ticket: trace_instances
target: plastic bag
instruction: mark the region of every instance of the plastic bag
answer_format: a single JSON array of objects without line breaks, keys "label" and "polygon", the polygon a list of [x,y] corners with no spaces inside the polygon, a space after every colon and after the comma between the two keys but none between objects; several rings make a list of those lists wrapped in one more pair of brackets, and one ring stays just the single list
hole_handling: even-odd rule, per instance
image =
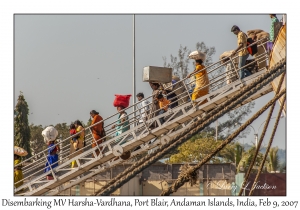
[{"label": "plastic bag", "polygon": [[53,126],[49,126],[42,131],[42,135],[44,138],[44,142],[47,143],[50,141],[54,141],[57,137],[58,136],[58,132]]},{"label": "plastic bag", "polygon": [[114,106],[116,107],[121,106],[125,108],[127,108],[129,106],[130,100],[131,95],[119,95],[115,94],[115,99],[113,103]]},{"label": "plastic bag", "polygon": [[199,60],[200,59],[204,62],[206,58],[206,54],[200,51],[192,51],[194,52],[190,53],[189,57],[190,59]]},{"label": "plastic bag", "polygon": [[14,146],[14,154],[21,156],[27,156],[28,152],[24,149],[20,147],[16,146]]}]

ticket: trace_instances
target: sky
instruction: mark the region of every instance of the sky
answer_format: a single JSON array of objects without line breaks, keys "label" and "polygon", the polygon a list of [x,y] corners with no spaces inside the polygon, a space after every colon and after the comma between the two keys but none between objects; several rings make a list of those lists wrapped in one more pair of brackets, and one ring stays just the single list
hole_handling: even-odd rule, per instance
[{"label": "sky", "polygon": [[[34,0],[17,0],[13,1],[3,0],[0,3],[0,55],[1,81],[0,85],[1,105],[0,111],[2,134],[2,158],[0,159],[2,184],[1,197],[12,201],[23,200],[13,196],[12,155],[12,146],[14,129],[13,118],[13,111],[20,89],[24,94],[32,114],[29,118],[30,123],[46,125],[64,121],[68,123],[76,119],[88,120],[90,109],[97,109],[105,118],[115,112],[112,103],[115,93],[132,93],[132,48],[133,44],[132,31],[132,17],[124,14],[192,14],[207,13],[213,14],[236,13],[244,14],[255,11],[256,14],[287,13],[288,61],[289,71],[287,75],[288,87],[287,101],[289,115],[281,122],[274,141],[283,142],[277,139],[277,134],[286,133],[287,163],[287,196],[268,199],[272,201],[298,201],[297,176],[299,172],[297,165],[299,119],[298,84],[299,73],[298,68],[298,51],[297,46],[299,30],[299,18],[296,1],[285,2],[277,0],[271,2],[254,0],[244,4],[237,0],[228,2],[211,0],[207,2],[191,0],[185,3],[178,1],[161,1],[153,0],[146,3],[142,1],[107,1],[103,2],[92,0],[80,1],[76,0],[70,1],[53,0],[49,2]],[[187,45],[192,51],[197,41],[203,41],[209,46],[215,46],[217,51],[214,60],[221,52],[236,48],[236,37],[230,33],[230,29],[233,24],[239,25],[243,31],[255,28],[269,29],[269,18],[266,14],[258,17],[252,16],[204,16],[182,19],[158,16],[144,16],[136,15],[136,74],[137,90],[149,95],[151,91],[147,84],[141,82],[141,72],[145,65],[163,65],[162,56],[176,55],[180,44]],[[104,20],[84,20],[81,15],[81,20],[72,21],[69,15],[64,20],[52,17],[52,20],[40,17],[33,20],[28,15],[16,19],[16,14],[110,14],[123,14],[116,16],[111,15]],[[272,98],[272,93],[256,100],[256,107],[252,113],[259,109],[265,102]],[[252,125],[256,130],[265,119],[262,115]],[[43,197],[43,200],[52,201],[53,197]],[[257,202],[263,197],[250,197]],[[218,197],[218,200],[228,201],[226,197]],[[127,200],[133,200],[133,197],[126,197]],[[278,103],[274,112],[278,111]]]},{"label": "sky", "polygon": [[[68,124],[77,119],[87,122],[89,118],[89,111],[94,109],[99,112],[102,117],[106,118],[116,113],[116,109],[112,104],[115,94],[133,94],[133,64],[134,60],[133,47],[135,43],[135,84],[136,93],[142,92],[148,97],[152,91],[148,83],[142,81],[143,67],[148,66],[163,66],[163,56],[167,56],[167,61],[170,61],[170,55],[177,55],[180,45],[185,46],[194,52],[197,42],[203,42],[209,47],[216,47],[216,52],[213,57],[213,62],[218,61],[219,56],[225,51],[236,49],[236,36],[230,32],[232,25],[238,25],[243,32],[254,29],[261,29],[268,32],[270,27],[270,18],[268,14],[252,15],[146,15],[135,15],[135,37],[133,33],[133,15],[106,15],[96,14],[78,15],[14,14],[14,103],[15,105],[21,90],[30,109],[29,123],[45,126],[64,122]],[[279,123],[279,129],[274,140],[274,145],[285,149],[285,118]],[[241,141],[247,143],[253,142],[254,134],[258,132],[259,127],[266,117],[262,116],[251,125],[257,131],[251,130],[248,136]],[[255,101],[256,105],[252,112],[253,114],[272,98],[275,93],[271,93]],[[266,138],[268,139],[271,133],[271,129]],[[191,63],[189,71],[193,70]],[[282,19],[280,13],[277,18]]]}]

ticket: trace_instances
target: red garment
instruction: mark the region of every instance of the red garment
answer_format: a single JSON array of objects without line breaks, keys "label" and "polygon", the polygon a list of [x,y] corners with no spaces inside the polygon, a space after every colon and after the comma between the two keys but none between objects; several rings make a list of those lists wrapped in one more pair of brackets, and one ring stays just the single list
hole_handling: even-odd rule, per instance
[{"label": "red garment", "polygon": [[70,135],[72,135],[76,134],[76,129],[71,129],[70,131]]}]

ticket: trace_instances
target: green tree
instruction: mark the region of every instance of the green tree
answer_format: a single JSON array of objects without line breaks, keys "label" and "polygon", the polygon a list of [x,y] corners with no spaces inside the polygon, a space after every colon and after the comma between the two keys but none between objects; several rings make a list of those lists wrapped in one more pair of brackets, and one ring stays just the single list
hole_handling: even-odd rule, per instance
[{"label": "green tree", "polygon": [[[254,106],[255,102],[251,102],[231,111],[226,114],[227,118],[225,122],[218,122],[218,140],[223,140],[227,138],[237,127],[245,118],[245,117],[251,113],[251,110]],[[188,57],[191,51],[185,46],[180,45],[178,52],[178,56],[170,55],[170,63],[164,55],[163,59],[164,63],[164,67],[168,67],[173,69],[173,74],[178,76],[182,79],[186,77],[190,72],[194,70],[194,62],[192,66],[191,59]],[[213,55],[215,55],[216,51],[215,47],[209,47],[203,42],[197,42],[195,49],[196,50],[206,53],[206,59],[204,63],[208,71],[217,66],[209,67],[213,62]],[[210,136],[215,136],[216,132],[215,128],[208,127],[204,129],[202,134]],[[223,68],[219,68],[218,70],[212,73],[208,75],[210,80],[217,77],[226,70]],[[246,129],[237,136],[236,139],[237,140],[240,138],[245,138],[248,133],[249,133],[250,129]],[[220,87],[221,85],[225,85],[224,83],[220,83],[220,84],[210,89],[210,92],[215,90],[215,89]],[[163,158],[169,158],[171,154],[175,154],[179,150],[174,150]],[[199,136],[195,137],[199,139]]]},{"label": "green tree", "polygon": [[86,125],[87,127],[91,125],[92,121],[91,118],[89,118]]},{"label": "green tree", "polygon": [[239,164],[245,151],[244,147],[243,146],[238,143],[240,142],[234,142],[236,143],[231,143],[226,146],[220,153],[220,157],[224,158],[223,159],[223,162],[231,163],[235,163],[236,168]]},{"label": "green tree", "polygon": [[71,126],[66,123],[59,123],[54,126],[57,129],[58,133],[58,137],[56,138],[63,140],[65,140],[66,141],[63,141],[61,146],[62,146],[61,150],[64,151],[68,151],[70,148],[70,138],[69,141],[66,140],[65,139],[69,137],[70,137],[70,134],[69,129],[70,131],[69,127]]},{"label": "green tree", "polygon": [[30,140],[30,135],[31,137],[30,130],[28,121],[28,117],[29,111],[28,105],[24,97],[22,92],[21,91],[15,108],[14,127],[14,144],[17,146],[24,148],[28,153],[27,157],[31,157]]},{"label": "green tree", "polygon": [[[191,51],[187,46],[183,47],[181,44],[178,53],[178,57],[170,55],[170,62],[167,62],[166,56],[163,57],[164,67],[168,67],[173,69],[173,73],[181,78],[181,79],[186,78],[187,75],[194,70],[194,62],[191,67],[191,59],[188,57]],[[228,119],[225,123],[219,123],[218,128],[219,132],[225,128],[227,129],[227,134],[222,136],[225,138],[231,133],[233,129],[235,129],[236,124],[238,124],[245,119],[245,117],[251,113],[251,110],[255,105],[254,101],[247,104],[236,109],[231,111],[226,115]],[[215,55],[216,51],[215,47],[209,47],[203,42],[197,42],[195,46],[196,50],[206,53],[206,59],[204,65],[207,67],[213,64],[213,55]],[[218,71],[214,71],[213,73],[209,74],[210,80],[218,76],[226,70],[223,68],[219,68]],[[249,133],[250,129],[247,129],[238,136],[237,139],[246,137],[246,134]],[[214,90],[215,89],[210,89],[210,92]],[[215,68],[216,66],[210,67]],[[209,70],[211,68],[208,68],[208,72]]]},{"label": "green tree", "polygon": [[286,163],[285,162],[281,164],[280,167],[280,172],[282,173],[286,173]]},{"label": "green tree", "polygon": [[[248,169],[252,160],[254,157],[255,152],[256,148],[255,145],[250,148],[250,149],[243,153],[242,157],[238,165],[237,166],[237,172],[244,172],[248,171]],[[251,171],[255,173],[260,165],[262,161],[263,157],[263,155],[260,151],[257,156],[256,161]]]},{"label": "green tree", "polygon": [[280,170],[280,163],[278,153],[278,147],[274,147],[270,148],[268,155],[268,158],[267,169],[270,173],[272,171],[276,171]]},{"label": "green tree", "polygon": [[[30,127],[30,131],[31,135],[30,142],[31,151],[33,156],[36,155],[47,148],[47,146],[44,141],[43,136],[41,134],[44,129],[42,125],[36,125],[32,124],[28,127]],[[38,158],[40,157],[35,157]]]},{"label": "green tree", "polygon": [[[178,148],[178,153],[176,154],[171,155],[168,161],[165,162],[169,163],[189,163],[201,161],[205,156],[209,154],[217,148],[222,142],[220,141],[216,141],[212,138],[211,137],[207,138],[191,139],[186,142],[180,146]],[[221,161],[220,160],[217,155],[216,157],[215,157],[211,159],[211,163],[218,163]]]}]

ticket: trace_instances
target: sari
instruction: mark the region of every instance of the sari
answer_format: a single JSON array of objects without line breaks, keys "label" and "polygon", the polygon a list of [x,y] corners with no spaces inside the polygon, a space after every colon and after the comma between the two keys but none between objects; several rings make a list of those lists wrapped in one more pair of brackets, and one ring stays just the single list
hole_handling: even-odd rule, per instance
[{"label": "sari", "polygon": [[48,150],[47,161],[45,167],[44,172],[47,172],[54,168],[58,166],[58,153],[57,155],[58,147],[53,143],[52,143],[48,145]]},{"label": "sari", "polygon": [[[97,123],[98,123],[98,124],[92,127],[91,128],[93,137],[92,144],[92,148],[97,147],[97,145],[100,145],[103,141],[104,140],[100,138],[103,138],[105,136],[104,125],[104,123],[103,122],[99,123],[98,122],[102,121],[104,119],[99,115],[98,114],[94,116],[92,121],[91,126]],[[98,148],[96,151],[97,156],[98,156],[100,152]],[[99,148],[102,149],[102,147]]]},{"label": "sari", "polygon": [[[123,112],[125,113],[119,115],[118,120],[116,124],[117,124],[116,129],[116,136],[118,136],[127,131],[130,129],[128,117],[126,112]],[[125,122],[121,123],[123,122],[120,120],[125,119]]]},{"label": "sari", "polygon": [[[193,71],[198,73],[195,74],[195,81],[196,85],[192,94],[192,99],[193,101],[207,94],[208,94],[209,90],[209,82],[208,75],[206,70],[201,70],[205,68],[205,66],[203,65],[197,65],[195,70]],[[207,99],[200,103],[202,104],[208,101],[207,100]]]},{"label": "sari", "polygon": [[[76,129],[76,133],[80,133],[79,135],[79,139],[78,137],[77,142],[73,142],[73,140],[70,141],[70,159],[71,159],[80,154],[83,152],[82,149],[84,146],[84,138],[85,134],[84,129],[83,127],[79,125]],[[74,168],[74,167],[78,167],[77,163],[74,159],[71,163],[71,167]]]},{"label": "sari", "polygon": [[[16,183],[15,186],[17,188],[21,186],[22,184],[23,186],[23,182],[24,181],[18,182],[24,178],[23,175],[21,168],[21,166],[17,166],[19,167],[15,167],[14,170],[14,183]],[[14,159],[14,166],[15,166],[20,163],[21,163],[21,160],[20,159],[16,159],[15,161]]]}]

